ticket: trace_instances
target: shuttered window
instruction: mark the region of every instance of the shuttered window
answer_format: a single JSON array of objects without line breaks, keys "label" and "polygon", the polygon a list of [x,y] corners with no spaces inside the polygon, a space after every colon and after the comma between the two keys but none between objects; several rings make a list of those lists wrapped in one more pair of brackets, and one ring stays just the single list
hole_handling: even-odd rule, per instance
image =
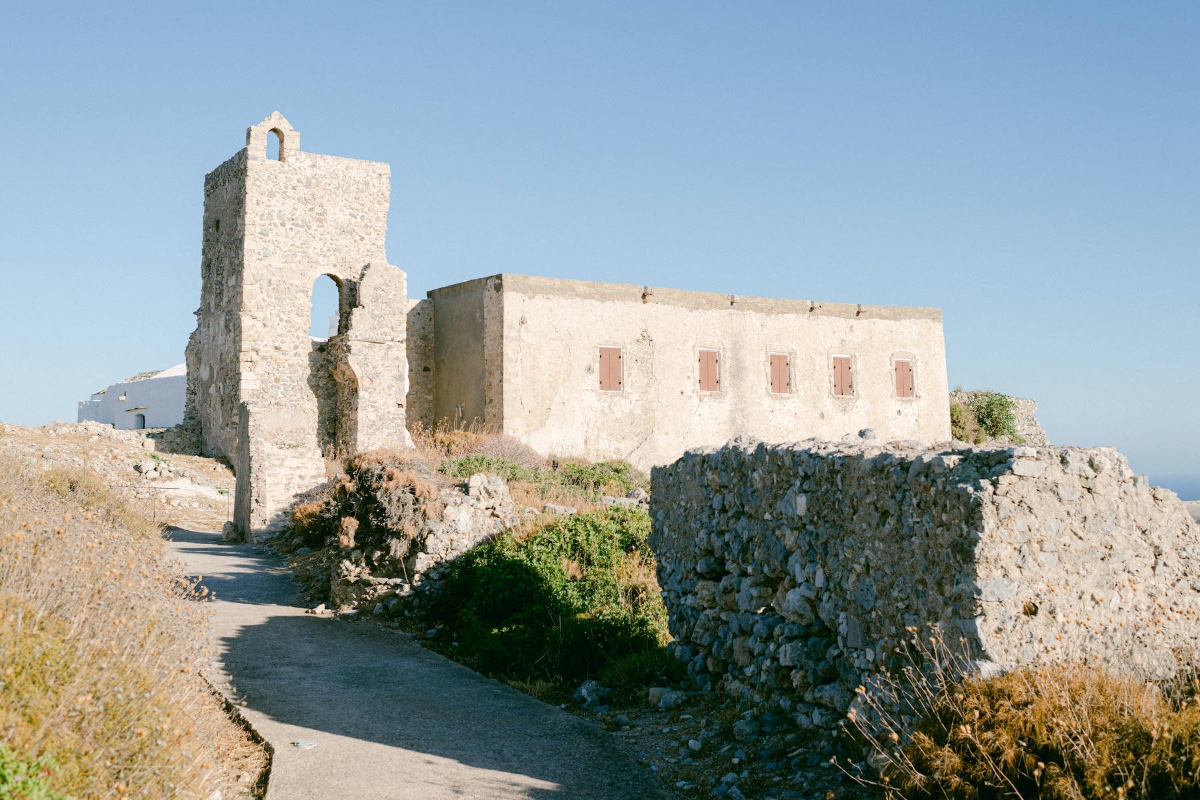
[{"label": "shuttered window", "polygon": [[700,350],[698,358],[699,372],[699,391],[714,392],[719,391],[720,386],[719,365],[719,354],[717,350]]},{"label": "shuttered window", "polygon": [[622,361],[622,349],[618,347],[599,347],[599,387],[601,391],[611,391],[618,392],[623,390]]},{"label": "shuttered window", "polygon": [[833,362],[834,396],[853,396],[854,388],[852,372],[851,357],[842,355],[834,355]]},{"label": "shuttered window", "polygon": [[790,377],[790,357],[786,354],[771,353],[770,358],[770,392],[777,394],[786,394],[791,392]]},{"label": "shuttered window", "polygon": [[896,397],[909,398],[913,396],[912,366],[911,360],[903,360],[897,359],[895,362],[895,375]]}]

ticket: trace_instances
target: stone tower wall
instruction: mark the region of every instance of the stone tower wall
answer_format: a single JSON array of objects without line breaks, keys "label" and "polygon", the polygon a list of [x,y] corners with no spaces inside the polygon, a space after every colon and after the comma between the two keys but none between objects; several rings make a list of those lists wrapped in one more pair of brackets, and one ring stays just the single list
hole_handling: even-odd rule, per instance
[{"label": "stone tower wall", "polygon": [[[197,328],[188,347],[189,386],[187,415],[206,453],[233,459],[238,470],[238,526],[251,533],[279,528],[291,498],[325,479],[323,452],[409,444],[404,424],[407,389],[405,275],[386,263],[385,244],[391,173],[387,164],[306,153],[299,149],[299,134],[277,112],[247,131],[247,147],[206,177],[202,273],[203,288]],[[340,290],[338,335],[316,342],[308,334],[314,282],[326,274]],[[268,136],[279,136],[279,159],[267,159]]]}]

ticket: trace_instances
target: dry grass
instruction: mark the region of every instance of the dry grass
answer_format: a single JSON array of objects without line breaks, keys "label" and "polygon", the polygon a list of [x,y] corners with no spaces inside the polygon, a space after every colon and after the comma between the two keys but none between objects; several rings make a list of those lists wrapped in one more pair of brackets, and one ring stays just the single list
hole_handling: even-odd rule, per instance
[{"label": "dry grass", "polygon": [[566,694],[559,684],[542,678],[520,679],[506,679],[502,681],[512,688],[525,694],[547,703],[554,704],[559,702],[565,698]]},{"label": "dry grass", "polygon": [[584,497],[580,497],[580,492],[571,487],[541,483],[512,481],[507,484],[515,503],[537,509],[541,509],[550,504],[572,507],[580,513],[588,513],[598,510],[601,506]]},{"label": "dry grass", "polygon": [[206,609],[200,596],[168,558],[159,527],[92,474],[60,468],[38,474],[10,457],[0,456],[0,703],[0,743],[26,763],[50,757],[58,764],[48,781],[53,789],[75,797],[207,798],[220,788],[228,798],[236,795],[233,763],[245,757],[246,737],[233,726],[197,670],[206,658]]},{"label": "dry grass", "polygon": [[546,467],[549,463],[546,458],[518,439],[504,434],[492,427],[476,422],[466,426],[452,426],[444,423],[433,430],[417,423],[411,431],[414,443],[426,462],[435,467],[447,458],[454,459],[476,456],[484,456],[513,462],[530,469]]},{"label": "dry grass", "polygon": [[[1076,663],[1031,667],[990,678],[963,676],[963,663],[935,638],[921,656],[931,669],[907,668],[903,678],[872,694],[860,689],[860,707],[849,715],[879,771],[879,783],[888,797],[981,800],[1012,798],[1056,800],[1099,800],[1103,798],[1158,800],[1200,797],[1200,716],[1194,678],[1167,691],[1143,677]],[[914,712],[915,720],[903,721],[893,711],[899,706]]]}]

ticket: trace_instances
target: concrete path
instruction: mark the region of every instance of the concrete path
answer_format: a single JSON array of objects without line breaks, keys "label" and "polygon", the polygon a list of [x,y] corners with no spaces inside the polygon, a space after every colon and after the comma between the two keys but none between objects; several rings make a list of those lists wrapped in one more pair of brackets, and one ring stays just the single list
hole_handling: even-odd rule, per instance
[{"label": "concrete path", "polygon": [[[275,749],[268,800],[395,799],[477,798],[481,800],[516,798],[670,799],[653,776],[596,726],[522,694],[422,648],[405,636],[365,623],[349,623],[305,614],[286,569],[244,545],[222,545],[217,534],[173,531],[172,549],[215,595],[212,631],[224,669],[218,678],[232,681],[232,695],[247,719]],[[316,743],[310,750],[292,745],[297,741]]]}]

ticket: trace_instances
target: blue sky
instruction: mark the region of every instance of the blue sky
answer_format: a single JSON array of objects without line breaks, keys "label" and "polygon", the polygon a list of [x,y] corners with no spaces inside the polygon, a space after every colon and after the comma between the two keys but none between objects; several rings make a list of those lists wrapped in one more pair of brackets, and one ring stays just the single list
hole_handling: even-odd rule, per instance
[{"label": "blue sky", "polygon": [[301,132],[305,150],[390,162],[394,174],[388,259],[407,271],[413,297],[437,286],[503,271],[819,300],[942,307],[951,383],[1033,397],[1054,443],[1119,446],[1137,469],[1170,484],[1192,477],[1200,493],[1200,269],[1200,5],[1193,3],[668,3],[666,2],[9,4],[0,36],[0,419],[24,425],[74,418],[76,400],[121,377],[179,362],[198,306],[202,176],[243,146],[245,128],[278,108]]}]

